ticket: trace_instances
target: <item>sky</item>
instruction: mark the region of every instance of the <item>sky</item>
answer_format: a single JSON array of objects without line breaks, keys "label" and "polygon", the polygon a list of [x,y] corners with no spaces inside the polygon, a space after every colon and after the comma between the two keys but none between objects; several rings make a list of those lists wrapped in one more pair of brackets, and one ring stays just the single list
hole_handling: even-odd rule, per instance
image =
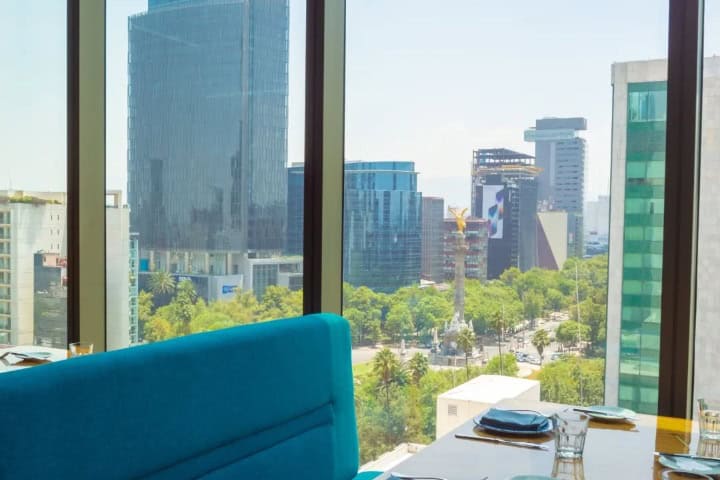
[{"label": "sky", "polygon": [[[488,0],[347,0],[346,105],[346,158],[350,160],[414,160],[422,194],[442,196],[449,205],[470,206],[470,168],[473,148],[504,147],[532,154],[535,146],[523,141],[523,131],[541,117],[582,116],[588,119],[588,130],[580,134],[587,140],[586,201],[608,192],[610,167],[611,95],[610,71],[613,62],[666,57],[667,41],[667,1],[657,0],[617,0],[593,1],[563,0],[498,2]],[[0,57],[6,73],[0,74],[0,130],[3,134],[0,150],[0,189],[61,190],[65,189],[65,0],[3,0],[3,15],[0,19]],[[107,0],[107,188],[125,190],[127,91],[127,16],[146,10],[147,0]],[[304,0],[290,0],[290,29],[289,162],[302,161],[304,128]],[[720,0],[706,0],[706,54],[720,53]]]}]

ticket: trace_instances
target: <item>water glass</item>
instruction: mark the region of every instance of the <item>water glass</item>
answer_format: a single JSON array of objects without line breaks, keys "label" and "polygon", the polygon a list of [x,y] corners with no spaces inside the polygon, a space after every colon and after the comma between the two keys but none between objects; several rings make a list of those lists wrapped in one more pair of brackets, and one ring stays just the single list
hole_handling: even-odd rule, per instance
[{"label": "water glass", "polygon": [[589,416],[578,412],[570,411],[565,411],[553,415],[555,438],[556,456],[562,458],[568,458],[570,459],[581,458],[584,450],[584,446],[588,428]]},{"label": "water glass", "polygon": [[69,344],[70,356],[73,357],[81,356],[91,354],[93,353],[94,344],[90,342],[77,342]]},{"label": "water glass", "polygon": [[697,455],[699,456],[715,458],[720,458],[720,441],[703,438],[700,438],[698,444],[697,451]]},{"label": "water glass", "polygon": [[553,465],[552,476],[553,479],[562,480],[584,480],[584,467],[582,458],[577,458],[573,459],[556,457]]},{"label": "water glass", "polygon": [[720,440],[720,400],[702,398],[698,400],[698,407],[699,413],[698,418],[700,438],[703,439]]}]

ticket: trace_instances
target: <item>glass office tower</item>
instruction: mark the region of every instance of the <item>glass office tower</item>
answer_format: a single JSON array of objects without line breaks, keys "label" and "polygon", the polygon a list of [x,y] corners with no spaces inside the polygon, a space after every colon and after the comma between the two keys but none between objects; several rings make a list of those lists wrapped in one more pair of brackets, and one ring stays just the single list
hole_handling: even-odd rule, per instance
[{"label": "glass office tower", "polygon": [[392,292],[402,287],[419,283],[421,266],[421,225],[422,195],[417,190],[417,173],[412,162],[346,162],[345,167],[344,220],[344,280],[355,286],[365,286],[379,292]]},{"label": "glass office tower", "polygon": [[613,65],[614,93],[613,157],[611,195],[611,240],[610,247],[607,338],[606,401],[644,413],[656,413],[657,407],[660,336],[666,127],[666,61],[649,61]]},{"label": "glass office tower", "polygon": [[[142,256],[152,249],[157,259],[169,251],[200,253],[215,252],[224,255],[282,251],[285,241],[287,180],[288,68],[288,39],[289,19],[288,0],[151,0],[147,12],[129,18],[128,157],[128,191],[133,231],[137,232]],[[229,274],[241,267],[233,259],[231,264],[204,273]],[[213,264],[209,259],[193,270],[209,270],[202,265]]]}]

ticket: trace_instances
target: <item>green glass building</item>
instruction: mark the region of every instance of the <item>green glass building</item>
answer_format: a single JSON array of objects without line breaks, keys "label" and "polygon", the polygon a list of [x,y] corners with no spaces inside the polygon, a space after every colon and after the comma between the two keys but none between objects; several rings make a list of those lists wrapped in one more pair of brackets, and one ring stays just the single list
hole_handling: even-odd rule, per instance
[{"label": "green glass building", "polygon": [[627,108],[625,166],[624,223],[622,260],[622,283],[619,357],[618,405],[640,412],[653,413],[657,411],[660,336],[665,159],[666,119],[666,82],[627,83]]}]

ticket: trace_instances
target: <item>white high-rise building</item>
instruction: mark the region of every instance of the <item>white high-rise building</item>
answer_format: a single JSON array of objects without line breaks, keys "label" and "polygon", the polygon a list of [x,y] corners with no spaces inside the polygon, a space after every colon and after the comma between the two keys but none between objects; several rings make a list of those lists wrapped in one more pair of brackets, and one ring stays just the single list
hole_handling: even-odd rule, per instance
[{"label": "white high-rise building", "polygon": [[[45,192],[0,191],[0,343],[19,345],[38,344],[62,348],[67,345],[67,262],[66,193]],[[126,347],[130,344],[130,322],[129,293],[130,287],[129,240],[129,210],[116,205],[107,208],[106,216],[109,235],[107,239],[107,349]]]}]

